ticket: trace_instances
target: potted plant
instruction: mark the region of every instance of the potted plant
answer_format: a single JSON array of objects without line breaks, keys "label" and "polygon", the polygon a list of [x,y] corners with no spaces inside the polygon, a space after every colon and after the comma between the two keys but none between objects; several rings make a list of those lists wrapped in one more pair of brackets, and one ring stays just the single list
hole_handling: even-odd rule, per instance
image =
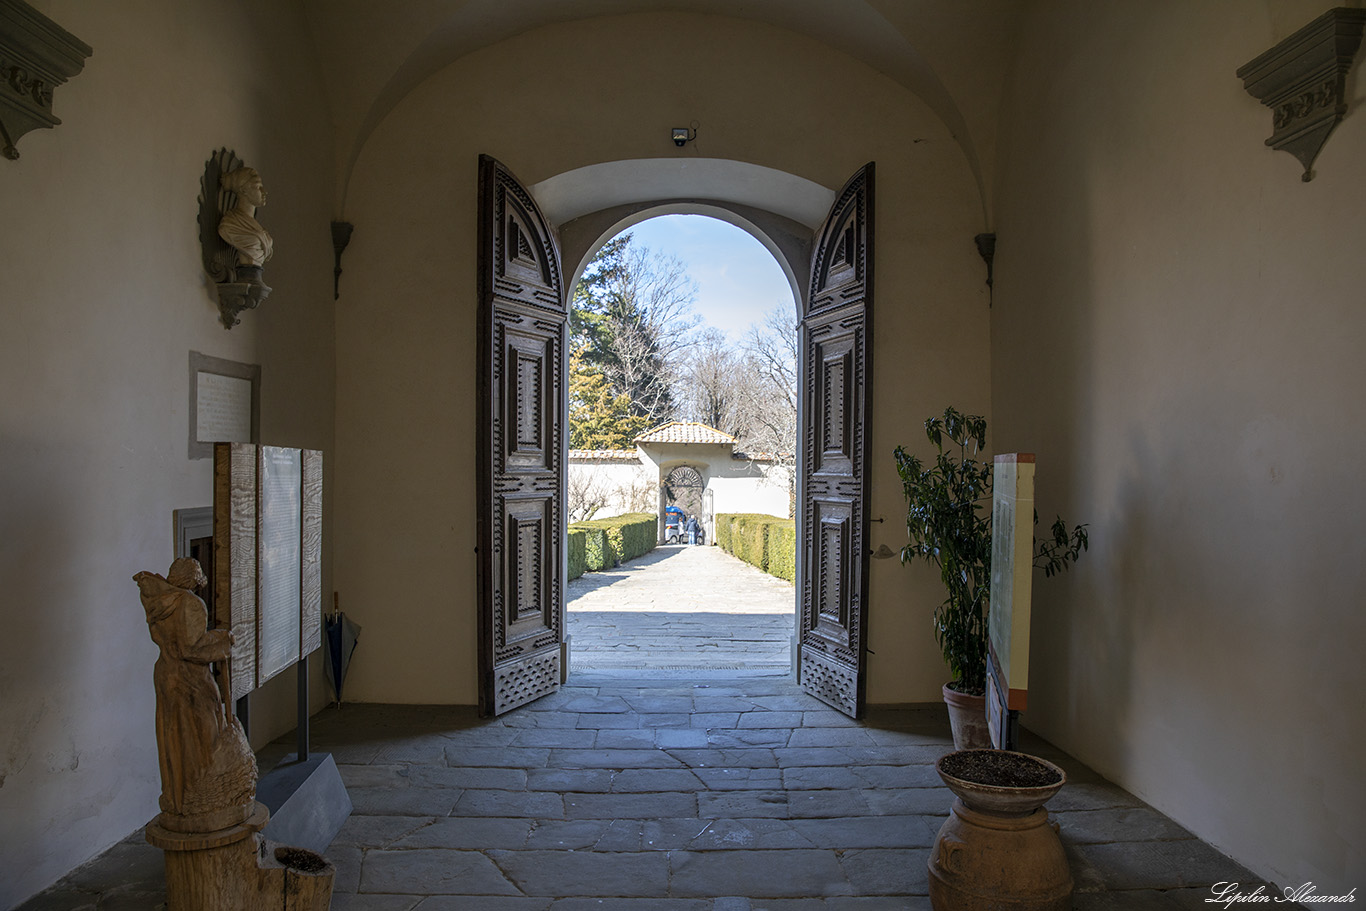
[{"label": "potted plant", "polygon": [[[954,678],[942,690],[949,709],[957,750],[990,746],[985,717],[988,630],[987,609],[990,590],[992,543],[992,461],[976,458],[985,445],[986,421],[981,415],[965,415],[950,407],[940,416],[925,421],[926,435],[938,450],[933,462],[925,462],[899,446],[894,452],[908,507],[907,520],[908,544],[900,551],[903,565],[919,557],[938,568],[947,596],[936,609],[933,618],[936,639]],[[1049,576],[1064,570],[1089,547],[1086,524],[1069,529],[1059,516],[1046,539],[1035,538],[1033,565]]]}]

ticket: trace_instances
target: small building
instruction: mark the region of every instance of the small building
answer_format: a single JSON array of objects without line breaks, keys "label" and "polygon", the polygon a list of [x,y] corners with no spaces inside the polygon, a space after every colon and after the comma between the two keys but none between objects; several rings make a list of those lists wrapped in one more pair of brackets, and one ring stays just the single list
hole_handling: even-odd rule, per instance
[{"label": "small building", "polygon": [[670,421],[635,437],[633,450],[570,450],[568,470],[568,507],[571,521],[594,517],[601,518],[634,511],[657,511],[660,518],[660,543],[665,542],[664,519],[666,506],[678,506],[689,516],[697,515],[703,524],[708,541],[714,541],[714,514],[748,512],[791,517],[792,468],[790,461],[768,453],[737,452],[737,439],[701,422]]}]

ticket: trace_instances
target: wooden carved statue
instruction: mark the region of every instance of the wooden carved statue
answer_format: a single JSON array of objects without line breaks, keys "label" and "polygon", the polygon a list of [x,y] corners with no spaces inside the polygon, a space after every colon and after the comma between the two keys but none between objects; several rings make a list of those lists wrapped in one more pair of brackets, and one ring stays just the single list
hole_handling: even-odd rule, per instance
[{"label": "wooden carved statue", "polygon": [[257,762],[225,695],[227,674],[222,674],[223,686],[215,681],[210,665],[229,661],[234,639],[230,630],[209,629],[206,605],[194,592],[208,582],[196,560],[181,557],[173,562],[166,577],[145,571],[135,574],[152,639],[161,649],[153,670],[156,699],[156,732],[162,785],[160,826],[176,832],[210,832],[242,823],[251,814],[255,795]]}]

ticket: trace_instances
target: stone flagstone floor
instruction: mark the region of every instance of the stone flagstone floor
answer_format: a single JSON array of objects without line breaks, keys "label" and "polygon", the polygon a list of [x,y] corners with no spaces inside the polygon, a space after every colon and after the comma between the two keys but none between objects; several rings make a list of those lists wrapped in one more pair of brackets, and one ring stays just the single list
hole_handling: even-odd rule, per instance
[{"label": "stone flagstone floor", "polygon": [[794,585],[746,564],[715,546],[661,545],[646,555],[610,570],[587,573],[566,585],[566,625],[570,638],[570,660],[574,672],[690,679],[702,673],[738,676],[789,675],[796,608]]},{"label": "stone flagstone floor", "polygon": [[[577,675],[561,692],[495,720],[479,719],[469,708],[359,705],[328,709],[314,719],[315,750],[333,752],[356,808],[327,853],[338,869],[332,908],[344,911],[924,911],[928,907],[926,866],[932,841],[953,799],[933,770],[933,762],[951,748],[942,706],[871,709],[867,721],[853,722],[807,696],[787,679],[651,681]],[[1215,881],[1257,882],[1247,871],[1130,795],[1037,738],[1027,738],[1024,748],[1063,765],[1071,779],[1049,806],[1061,828],[1076,882],[1077,911],[1203,909]],[[22,911],[106,911],[159,908],[165,897],[160,854],[136,833],[22,907]],[[288,737],[262,751],[263,766],[293,748]]]}]

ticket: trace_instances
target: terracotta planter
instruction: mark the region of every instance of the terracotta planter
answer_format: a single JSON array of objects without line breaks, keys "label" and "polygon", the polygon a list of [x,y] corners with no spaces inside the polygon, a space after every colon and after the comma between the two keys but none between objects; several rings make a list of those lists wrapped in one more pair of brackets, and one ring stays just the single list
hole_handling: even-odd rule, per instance
[{"label": "terracotta planter", "polygon": [[985,696],[974,696],[951,689],[946,683],[942,690],[944,700],[947,706],[956,750],[979,749],[990,749],[992,745],[986,716]]},{"label": "terracotta planter", "polygon": [[1042,805],[1065,784],[1066,774],[1054,764],[1023,754],[985,749],[974,753],[1008,756],[1040,771],[1056,773],[1056,781],[1033,787],[1008,787],[976,783],[945,773],[943,763],[963,751],[942,757],[936,768],[957,799],[935,842],[929,865],[929,892],[933,911],[1069,911],[1074,886],[1062,844]]}]

